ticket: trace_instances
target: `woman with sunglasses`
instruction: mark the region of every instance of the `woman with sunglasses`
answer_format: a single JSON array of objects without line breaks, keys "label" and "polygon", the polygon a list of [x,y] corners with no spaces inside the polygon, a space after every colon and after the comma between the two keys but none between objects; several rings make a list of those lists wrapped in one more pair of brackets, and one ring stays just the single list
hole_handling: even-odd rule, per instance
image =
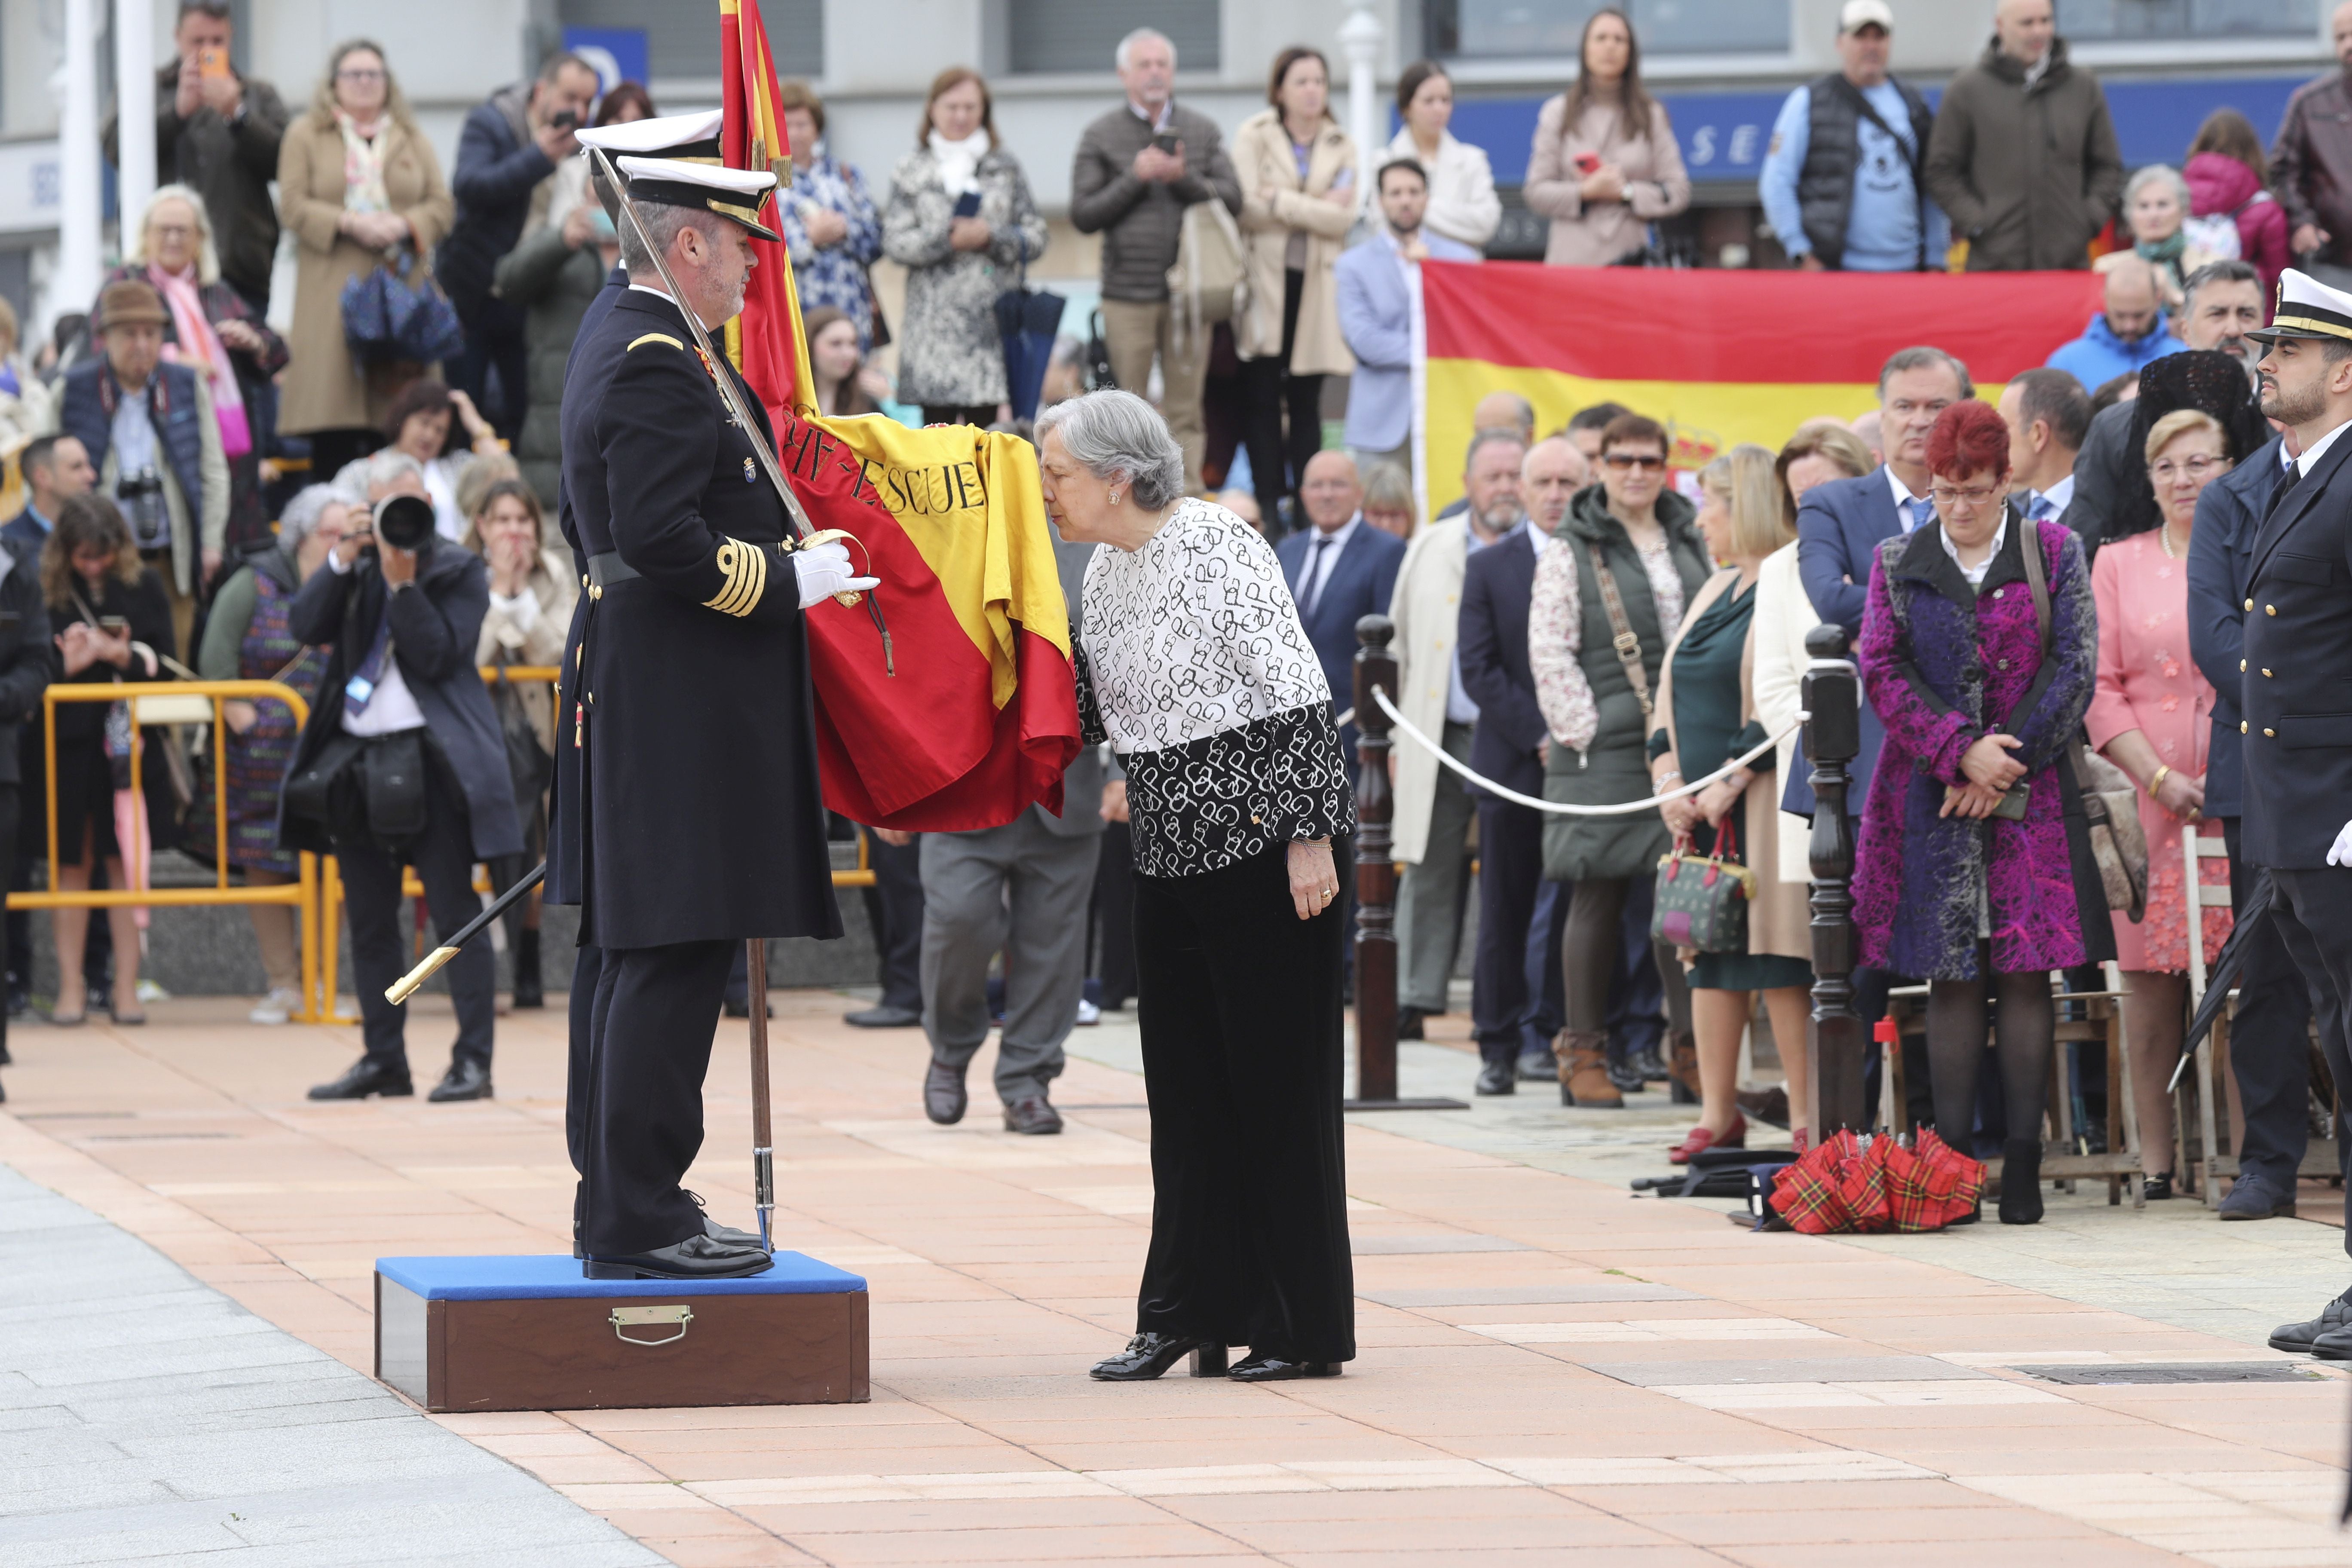
[{"label": "woman with sunglasses", "polygon": [[[1590,805],[1636,803],[1653,793],[1646,751],[1666,645],[1712,568],[1691,504],[1667,483],[1668,436],[1657,422],[1629,412],[1610,422],[1601,436],[1601,481],[1580,491],[1539,558],[1530,606],[1528,658],[1550,737],[1545,795],[1548,800]],[[1646,885],[1672,839],[1661,816],[1648,811],[1612,816],[1550,816],[1544,831],[1544,876],[1573,885],[1562,946],[1566,1029],[1559,1050],[1563,1102],[1581,1108],[1622,1108],[1622,1097],[1608,1077],[1606,1016],[1624,904],[1638,878]],[[1673,953],[1654,954],[1667,1000],[1671,1063],[1682,1099],[1696,1102],[1698,1084],[1687,987]]]},{"label": "woman with sunglasses", "polygon": [[[2004,1224],[2036,1224],[2043,1214],[2038,1172],[2055,1023],[2051,972],[2114,958],[2116,950],[2084,809],[2067,759],[2094,693],[2099,624],[2080,541],[2065,527],[2031,523],[2007,499],[2011,465],[2007,426],[1990,405],[1968,400],[1940,415],[1927,445],[1934,521],[1882,542],[1868,589],[1855,663],[1887,737],[1864,808],[1853,894],[1862,963],[1928,981],[1927,1043],[1936,1127],[1953,1148],[1975,1155],[1978,1073],[1986,1053],[1990,990],[2006,1123],[1999,1215]],[[2027,568],[2026,549],[2038,556],[2041,594]]]}]

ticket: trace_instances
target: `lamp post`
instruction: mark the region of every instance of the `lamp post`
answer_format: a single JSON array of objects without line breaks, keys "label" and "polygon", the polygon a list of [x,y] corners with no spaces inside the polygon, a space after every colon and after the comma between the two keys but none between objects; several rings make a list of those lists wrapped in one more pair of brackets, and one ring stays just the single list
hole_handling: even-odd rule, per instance
[{"label": "lamp post", "polygon": [[115,0],[113,18],[116,95],[118,106],[118,250],[127,255],[137,241],[131,228],[139,220],[156,185],[156,141],[150,128],[153,70],[153,7],[150,0]]},{"label": "lamp post", "polygon": [[93,0],[65,0],[64,61],[59,81],[58,198],[59,237],[57,266],[47,283],[44,310],[51,320],[64,309],[81,310],[97,293],[100,273],[101,184],[97,112],[97,67]]},{"label": "lamp post", "polygon": [[1386,29],[1373,11],[1372,0],[1354,0],[1350,12],[1339,29],[1339,39],[1349,66],[1349,132],[1356,145],[1359,161],[1356,186],[1360,206],[1370,199],[1371,173],[1378,163],[1376,149],[1384,144],[1387,138],[1378,136],[1377,63]]}]

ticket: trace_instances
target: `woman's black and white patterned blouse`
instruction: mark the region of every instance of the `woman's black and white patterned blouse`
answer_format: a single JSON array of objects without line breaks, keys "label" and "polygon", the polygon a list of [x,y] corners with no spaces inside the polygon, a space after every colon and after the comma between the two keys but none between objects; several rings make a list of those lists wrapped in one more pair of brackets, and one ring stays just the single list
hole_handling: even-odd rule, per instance
[{"label": "woman's black and white patterned blouse", "polygon": [[1329,689],[1271,547],[1238,516],[1206,500],[1187,498],[1150,542],[1133,553],[1108,546],[1097,552],[1085,577],[1079,675],[1081,710],[1088,742],[1108,741],[1126,768],[1137,868],[1145,876],[1169,878],[1216,870],[1290,842],[1353,832],[1354,805],[1334,725]]}]

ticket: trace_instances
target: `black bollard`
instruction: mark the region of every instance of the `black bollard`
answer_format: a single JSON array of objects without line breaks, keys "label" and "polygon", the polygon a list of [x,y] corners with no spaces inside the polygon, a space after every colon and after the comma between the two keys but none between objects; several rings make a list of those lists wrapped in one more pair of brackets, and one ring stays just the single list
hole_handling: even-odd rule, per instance
[{"label": "black bollard", "polygon": [[1851,763],[1859,752],[1859,679],[1847,655],[1846,633],[1836,624],[1823,624],[1807,633],[1806,648],[1812,661],[1803,680],[1802,701],[1810,717],[1804,730],[1805,752],[1812,766],[1809,781],[1816,801],[1810,847],[1812,963],[1815,971],[1810,1026],[1813,1142],[1820,1143],[1842,1129],[1867,1132],[1872,1120],[1864,1091],[1866,1040],[1863,1023],[1853,1008],[1854,956],[1852,882],[1856,849],[1848,805]]},{"label": "black bollard", "polygon": [[1376,689],[1393,697],[1399,689],[1397,662],[1388,647],[1396,629],[1389,617],[1372,614],[1356,623],[1360,646],[1353,667],[1359,768],[1355,786],[1358,824],[1355,848],[1357,928],[1354,939],[1359,1096],[1343,1103],[1346,1110],[1467,1110],[1466,1102],[1445,1099],[1399,1099],[1397,1091],[1397,951],[1393,917],[1397,879],[1393,853],[1393,793],[1389,779],[1391,721],[1371,695]]}]

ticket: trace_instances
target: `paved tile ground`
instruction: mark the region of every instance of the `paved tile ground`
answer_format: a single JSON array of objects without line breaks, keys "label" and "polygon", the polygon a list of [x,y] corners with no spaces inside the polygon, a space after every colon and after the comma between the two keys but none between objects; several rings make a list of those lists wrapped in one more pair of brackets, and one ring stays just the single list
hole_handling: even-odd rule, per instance
[{"label": "paved tile ground", "polygon": [[[845,1029],[837,995],[785,993],[775,1025],[781,1239],[873,1281],[875,1399],[868,1405],[426,1417],[352,1379],[346,1399],[383,1413],[339,1447],[328,1415],[300,1405],[248,1456],[171,1409],[203,1367],[138,1347],[177,1304],[310,1372],[367,1365],[369,1263],[380,1253],[563,1249],[572,1184],[562,1144],[562,1015],[505,1020],[495,1103],[310,1105],[300,1095],[356,1052],[353,1031],[246,1028],[232,1004],[174,1003],[145,1030],[16,1031],[0,1161],[68,1201],[0,1188],[0,1214],[51,1212],[75,1238],[56,1248],[0,1230],[0,1421],[15,1426],[45,1351],[26,1338],[20,1251],[98,1285],[72,1312],[82,1360],[158,1358],[130,1400],[76,1412],[48,1467],[46,1430],[0,1488],[0,1562],[18,1563],[18,1539],[72,1543],[80,1562],[134,1559],[143,1484],[167,1489],[223,1549],[279,1550],[289,1562],[345,1559],[234,1524],[298,1516],[283,1456],[302,1451],[349,1504],[323,1519],[406,1561],[602,1562],[591,1537],[559,1542],[540,1521],[569,1499],[676,1563],[1154,1563],[1726,1564],[2204,1563],[2231,1568],[2352,1563],[2352,1543],[2329,1525],[2342,1493],[2347,1387],[2332,1369],[2290,1382],[2104,1386],[2053,1384],[2018,1367],[2158,1362],[2287,1363],[2254,1331],[2336,1293],[2347,1273],[2340,1232],[2303,1221],[2221,1227],[2189,1204],[2111,1211],[2087,1195],[2056,1205],[2051,1226],[1858,1242],[1743,1233],[1713,1205],[1632,1197],[1623,1177],[1657,1169],[1675,1111],[1570,1112],[1536,1092],[1458,1113],[1351,1118],[1349,1149],[1362,1355],[1339,1381],[1253,1387],[1177,1376],[1140,1387],[1089,1384],[1084,1366],[1124,1340],[1149,1224],[1148,1126],[1126,1024],[1081,1032],[1057,1097],[1071,1124],[1061,1139],[1013,1140],[982,1105],[961,1128],[934,1129],[919,1117],[920,1036]],[[692,1180],[726,1218],[749,1219],[744,1032],[729,1026],[713,1062],[709,1143]],[[473,1501],[433,1466],[523,1489],[449,1548],[371,1519],[367,1478]],[[1465,1089],[1465,1059],[1441,1043],[1407,1052],[1407,1089]],[[392,1448],[415,1436],[442,1444],[414,1465]],[[129,1257],[165,1275],[109,1283]],[[437,1041],[447,1019],[426,1012],[411,1033]],[[58,1492],[24,1489],[56,1468]]]}]

